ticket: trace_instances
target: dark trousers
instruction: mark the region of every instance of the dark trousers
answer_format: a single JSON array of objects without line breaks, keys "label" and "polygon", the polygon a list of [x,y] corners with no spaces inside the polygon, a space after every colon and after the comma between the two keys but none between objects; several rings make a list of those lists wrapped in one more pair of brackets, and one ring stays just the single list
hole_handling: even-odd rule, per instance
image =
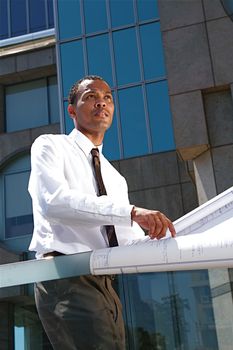
[{"label": "dark trousers", "polygon": [[122,307],[119,299],[113,287],[111,278],[107,276],[93,276],[89,275],[59,280],[42,282],[35,284],[35,297],[38,313],[48,337],[52,345],[54,350],[125,350],[125,340],[124,325],[122,315]]}]

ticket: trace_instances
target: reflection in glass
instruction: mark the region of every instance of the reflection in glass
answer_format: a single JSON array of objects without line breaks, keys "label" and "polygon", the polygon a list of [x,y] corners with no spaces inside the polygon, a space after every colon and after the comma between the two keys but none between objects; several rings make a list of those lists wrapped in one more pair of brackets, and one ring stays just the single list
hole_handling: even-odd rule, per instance
[{"label": "reflection in glass", "polygon": [[162,41],[161,39],[160,22],[140,26],[140,33],[142,49],[143,64],[144,70],[145,79],[151,79],[165,76],[165,71],[163,51]]},{"label": "reflection in glass", "polygon": [[[120,141],[118,138],[118,123],[116,112],[116,107],[115,110],[112,125],[107,131],[104,138],[104,143],[103,152],[105,156],[106,156],[108,160],[116,160],[120,159],[120,148],[119,143],[120,145]],[[114,98],[114,93],[113,96]]]},{"label": "reflection in glass", "polygon": [[139,21],[147,20],[155,18],[159,18],[157,0],[137,0],[138,10]]},{"label": "reflection in glass", "polygon": [[65,39],[70,38],[81,35],[82,31],[81,30],[81,25],[80,6],[80,2],[78,1],[69,1],[68,5],[66,1],[57,1],[58,10],[59,22],[59,33],[60,39]]},{"label": "reflection in glass", "polygon": [[167,81],[162,81],[155,83],[146,85],[147,97],[148,108],[152,139],[152,147],[154,152],[158,152],[171,150],[175,149],[172,120],[170,109],[169,100],[168,94]]},{"label": "reflection in glass", "polygon": [[54,19],[53,4],[53,0],[47,0],[48,8],[48,24],[49,28],[55,27],[54,26]]},{"label": "reflection in glass", "polygon": [[138,51],[137,46],[135,28],[129,28],[131,29],[122,30],[114,32],[113,35],[114,46],[116,66],[116,70],[118,85],[141,81],[140,80],[140,69],[138,55]]},{"label": "reflection in glass", "polygon": [[[218,269],[213,271],[221,278],[221,284],[217,283],[214,288],[211,284],[212,270],[200,270],[153,273],[123,275],[114,280],[114,285],[122,301],[127,339],[127,350],[175,350],[230,350],[233,342],[232,324],[224,320],[232,319],[232,276],[229,270]],[[8,343],[12,342],[11,338],[14,334],[15,349],[20,350],[53,350],[44,332],[36,310],[33,295],[32,285],[24,285],[24,294],[20,296],[20,288],[17,295],[12,293],[12,288],[0,290],[5,299],[1,299],[0,306],[1,343],[2,339],[7,339]],[[6,301],[7,294],[13,296],[10,302]],[[228,310],[224,307],[228,299]],[[217,300],[219,298],[219,305]]]},{"label": "reflection in glass", "polygon": [[111,87],[113,83],[111,65],[111,60],[109,46],[109,39],[107,34],[105,35],[96,36],[88,38],[87,39],[87,50],[88,62],[89,74],[93,74],[102,76],[108,83]]},{"label": "reflection in glass", "polygon": [[21,303],[15,306],[14,311],[14,318],[15,322],[14,329],[14,339],[15,345],[14,349],[17,350],[26,350],[24,349],[33,350],[52,350],[52,347],[44,331],[40,321],[34,304],[32,299],[30,303],[30,300],[28,296],[28,302]]},{"label": "reflection in glass", "polygon": [[29,6],[30,26],[30,32],[40,31],[41,30],[46,27],[45,9],[45,5],[40,1],[29,0]]},{"label": "reflection in glass", "polygon": [[48,124],[48,109],[47,92],[47,88],[46,79],[40,79],[38,80],[6,87],[6,131],[9,132],[31,128]]},{"label": "reflection in glass", "polygon": [[0,39],[4,39],[8,37],[8,30],[7,15],[8,11],[7,10],[7,0],[4,0],[0,1]]},{"label": "reflection in glass", "polygon": [[11,32],[12,36],[16,36],[25,34],[27,33],[27,29],[26,10],[26,0],[11,0],[10,4],[11,24]]},{"label": "reflection in glass", "polygon": [[84,66],[82,41],[78,40],[74,42],[65,43],[60,46],[61,58],[61,68],[62,72],[61,73],[63,81],[63,86],[64,96],[68,96],[71,86],[78,80],[84,76]]},{"label": "reflection in glass", "polygon": [[40,126],[49,124],[51,122],[59,122],[58,105],[58,98],[56,77],[52,77],[48,79],[41,79],[24,83],[20,83],[15,85],[9,86],[5,89],[6,94],[5,98],[6,104],[6,131],[11,132]]},{"label": "reflection in glass", "polygon": [[51,0],[0,0],[0,39],[4,39],[9,37],[13,37],[22,35],[37,31],[45,30],[54,26],[53,1]]},{"label": "reflection in glass", "polygon": [[24,172],[12,174],[5,175],[4,181],[5,185],[5,238],[10,238],[30,234],[32,233],[33,225],[32,211],[31,200],[29,194],[27,190],[29,177],[29,171],[24,171]]},{"label": "reflection in glass", "polygon": [[58,96],[58,90],[57,81],[57,77],[55,76],[51,77],[49,77],[48,82],[48,95],[49,107],[49,111],[50,123],[55,123],[59,122],[60,118],[59,117]]},{"label": "reflection in glass", "polygon": [[226,12],[230,17],[233,21],[233,0],[221,0],[223,6]]},{"label": "reflection in glass", "polygon": [[63,111],[65,118],[65,131],[67,135],[69,133],[73,130],[74,126],[73,120],[70,116],[67,110],[68,105],[68,101],[64,101],[63,106]]},{"label": "reflection in glass", "polygon": [[112,0],[110,3],[111,18],[112,26],[113,28],[119,26],[123,25],[132,24],[135,22],[134,17],[134,15],[133,0],[129,0],[125,1],[121,0],[122,1]]},{"label": "reflection in glass", "polygon": [[146,128],[145,115],[142,91],[141,87],[135,87],[126,89],[119,90],[119,96],[120,114],[122,130],[123,148],[123,152],[125,157],[130,157],[137,156],[148,153],[147,132]]},{"label": "reflection in glass", "polygon": [[153,349],[172,350],[177,349],[194,350],[198,349],[213,350],[218,350],[217,334],[210,288],[207,270],[195,271],[167,273],[128,275],[124,280],[128,290],[128,298],[126,302],[126,320],[130,344],[134,350],[145,349]]},{"label": "reflection in glass", "polygon": [[107,17],[105,1],[99,0],[100,1],[93,0],[89,0],[87,1],[83,1],[85,20],[86,33],[88,33],[97,32],[101,30],[105,30],[108,28],[107,21]]}]

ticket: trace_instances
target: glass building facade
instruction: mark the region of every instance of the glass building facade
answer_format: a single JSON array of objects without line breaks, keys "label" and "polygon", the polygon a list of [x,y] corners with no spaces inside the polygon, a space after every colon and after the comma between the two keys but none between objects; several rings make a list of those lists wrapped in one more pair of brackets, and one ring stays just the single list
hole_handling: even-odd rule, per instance
[{"label": "glass building facade", "polygon": [[[27,35],[40,33],[38,38],[55,26],[56,38],[56,66],[57,74],[52,70],[47,74],[36,75],[34,65],[31,75],[27,74],[19,81],[17,72],[15,81],[0,80],[0,99],[4,108],[0,107],[0,113],[5,114],[0,120],[3,151],[14,137],[17,146],[18,139],[23,139],[34,133],[39,135],[44,129],[60,122],[60,132],[69,133],[73,127],[72,122],[67,113],[67,98],[70,87],[77,80],[88,73],[102,76],[111,86],[115,103],[115,114],[112,128],[107,132],[104,147],[104,152],[108,159],[122,166],[130,159],[144,161],[149,156],[161,156],[161,163],[166,162],[165,157],[175,151],[174,130],[170,105],[164,50],[162,39],[160,14],[157,0],[0,0],[0,47],[4,46],[8,39],[16,40]],[[119,276],[115,284],[123,305],[128,350],[231,350],[233,338],[232,274],[231,269],[189,271],[136,274]],[[19,260],[34,258],[27,250],[31,237],[33,226],[31,201],[27,191],[27,186],[30,170],[30,156],[28,148],[18,147],[20,152],[12,151],[11,157],[3,153],[0,171],[0,249],[5,249],[17,255]],[[48,350],[52,349],[39,321],[34,302],[32,284],[0,289],[0,349],[5,350]],[[169,189],[172,184],[168,182],[165,187]],[[186,186],[186,182],[183,187],[184,198]],[[131,171],[141,170],[139,166]],[[36,64],[40,67],[40,57]],[[159,192],[163,198],[165,192]],[[1,99],[2,90],[5,97]],[[5,142],[7,134],[10,138]]]},{"label": "glass building facade", "polygon": [[[94,74],[102,76],[109,84],[113,91],[116,109],[113,127],[107,132],[104,147],[105,153],[110,160],[115,160],[175,149],[171,116],[169,105],[168,92],[158,10],[156,1],[131,0],[123,1],[90,1],[72,1],[69,5],[64,1],[55,2],[56,6],[57,34],[57,51],[59,59],[60,88],[64,127],[65,132],[69,132],[73,126],[71,121],[67,114],[67,96],[70,88],[77,79],[88,74]],[[67,27],[67,22],[75,24]]]},{"label": "glass building facade", "polygon": [[0,40],[14,37],[36,32],[48,29],[54,27],[53,4],[53,0],[41,0],[37,1],[33,0],[0,0]]}]

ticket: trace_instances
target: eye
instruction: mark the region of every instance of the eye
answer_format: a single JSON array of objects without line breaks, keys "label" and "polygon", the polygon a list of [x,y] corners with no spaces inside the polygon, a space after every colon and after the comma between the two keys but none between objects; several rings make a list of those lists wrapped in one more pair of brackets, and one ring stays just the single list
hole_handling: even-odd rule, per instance
[{"label": "eye", "polygon": [[90,99],[94,98],[96,96],[92,93],[91,93],[87,95],[86,98],[87,100]]},{"label": "eye", "polygon": [[105,99],[110,100],[112,100],[112,96],[113,95],[109,94],[105,96]]}]

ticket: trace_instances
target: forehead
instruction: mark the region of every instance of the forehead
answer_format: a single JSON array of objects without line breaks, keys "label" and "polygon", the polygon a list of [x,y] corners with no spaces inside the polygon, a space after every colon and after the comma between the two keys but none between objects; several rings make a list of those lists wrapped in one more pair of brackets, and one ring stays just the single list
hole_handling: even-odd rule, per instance
[{"label": "forehead", "polygon": [[94,90],[94,91],[107,92],[111,92],[111,90],[109,86],[105,81],[99,80],[85,80],[80,84],[79,88],[78,93],[81,94],[87,91]]}]

